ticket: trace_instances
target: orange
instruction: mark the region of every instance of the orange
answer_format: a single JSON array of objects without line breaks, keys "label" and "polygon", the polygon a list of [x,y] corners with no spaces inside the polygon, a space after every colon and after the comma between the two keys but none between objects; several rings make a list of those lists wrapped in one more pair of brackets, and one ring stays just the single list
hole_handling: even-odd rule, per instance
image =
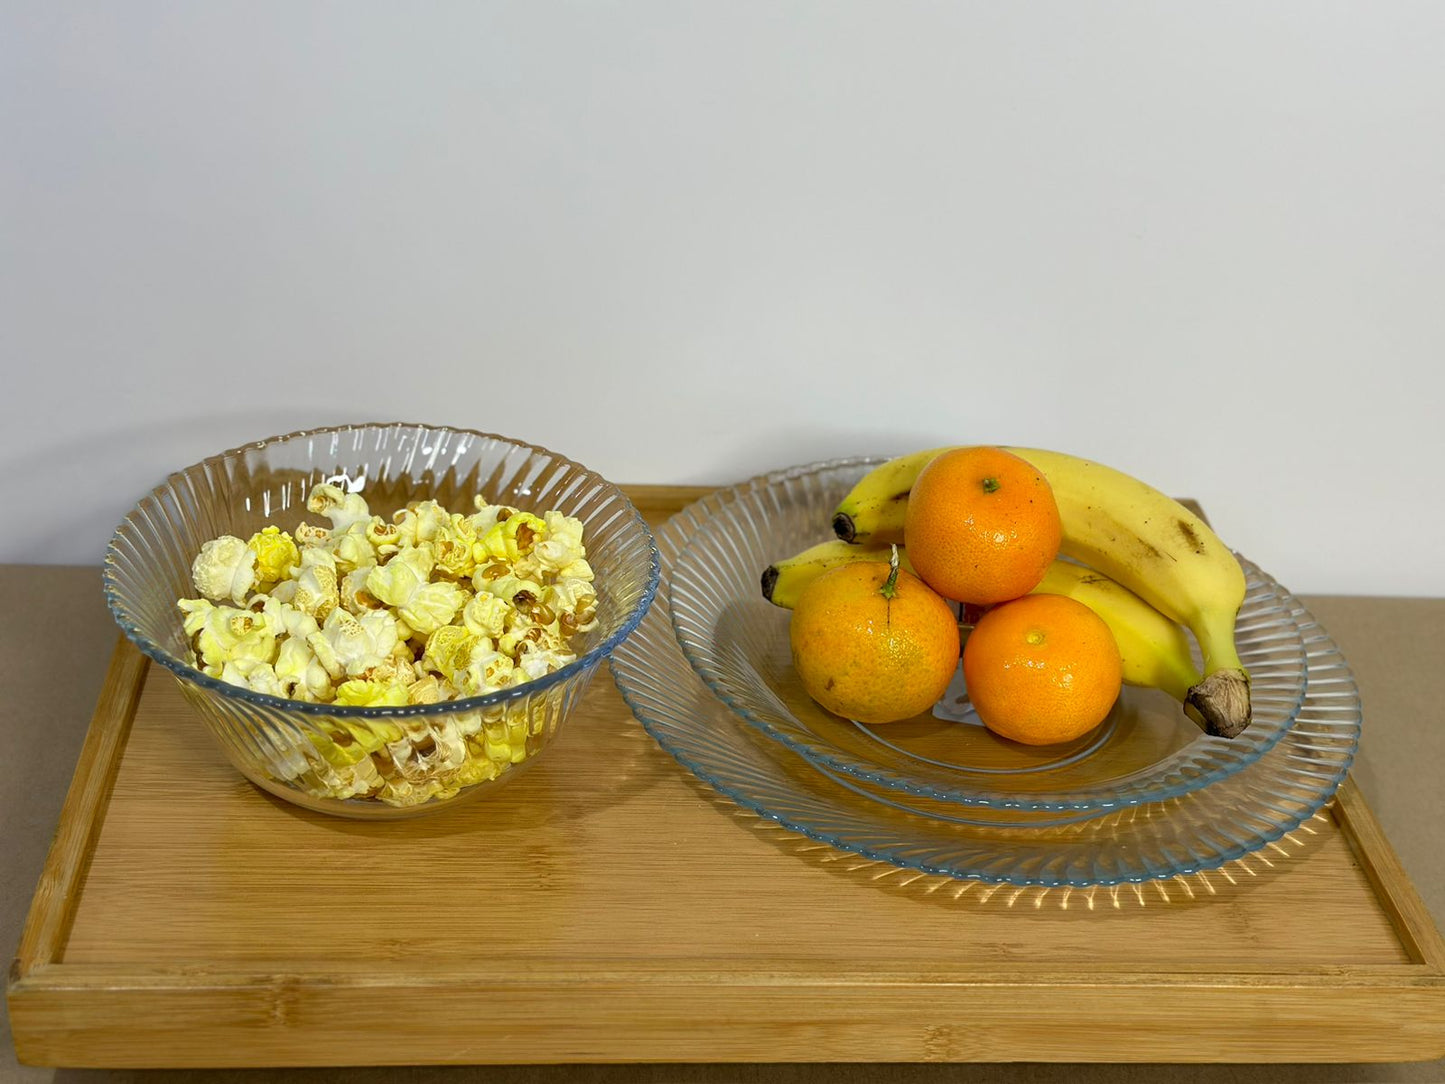
[{"label": "orange", "polygon": [[791,617],[790,638],[794,667],[806,691],[827,711],[864,723],[894,722],[926,712],[942,696],[957,668],[960,648],[957,618],[951,606],[914,575],[880,562],[859,562],[832,568],[808,585],[798,599]]},{"label": "orange", "polygon": [[908,497],[904,535],[908,555],[918,575],[937,592],[956,601],[987,605],[1022,597],[1035,588],[1058,553],[1061,539],[1060,515],[1050,485],[1039,471],[1023,459],[995,446],[958,448],[935,457],[921,472]]},{"label": "orange", "polygon": [[963,666],[969,699],[984,724],[997,735],[1029,745],[1044,745],[1070,741],[1088,732],[1105,719],[1119,695],[1123,681],[1119,648],[1106,622],[1085,605],[1061,595],[1038,594],[1011,601],[986,612],[970,633],[963,649]]}]

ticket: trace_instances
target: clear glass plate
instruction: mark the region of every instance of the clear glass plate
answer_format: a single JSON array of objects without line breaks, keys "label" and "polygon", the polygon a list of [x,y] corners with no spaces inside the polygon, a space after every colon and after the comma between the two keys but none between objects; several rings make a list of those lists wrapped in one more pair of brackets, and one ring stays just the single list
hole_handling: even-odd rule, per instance
[{"label": "clear glass plate", "polygon": [[674,562],[697,529],[752,487],[773,484],[783,472],[711,495],[670,519],[655,535],[663,561],[663,590],[640,625],[615,653],[610,664],[619,689],[636,717],[659,745],[699,779],[745,809],[792,831],[843,850],[900,867],[957,878],[1021,885],[1086,887],[1163,879],[1218,868],[1281,838],[1323,807],[1345,777],[1358,745],[1361,716],[1357,687],[1335,645],[1296,599],[1289,612],[1303,644],[1308,668],[1306,697],[1276,745],[1230,776],[1177,797],[1110,812],[1076,814],[961,807],[890,791],[824,770],[742,720],[714,695],[686,661],[672,628],[666,589]]},{"label": "clear glass plate", "polygon": [[1126,687],[1105,723],[1080,739],[1063,745],[1032,747],[1001,739],[984,728],[961,695],[961,680],[931,713],[883,726],[869,726],[825,712],[803,689],[792,666],[788,634],[790,614],[763,599],[758,581],[767,565],[830,537],[832,511],[858,478],[879,460],[858,459],[795,468],[743,486],[694,530],[672,564],[668,588],[669,614],[685,657],[720,699],[764,734],[841,777],[922,798],[1000,809],[1059,812],[1116,809],[1177,796],[1222,779],[1255,761],[1283,737],[1305,698],[1306,659],[1288,591],[1246,560],[1247,595],[1237,623],[1237,648],[1252,678],[1253,722],[1234,740],[1205,735],[1173,699],[1157,690]]}]

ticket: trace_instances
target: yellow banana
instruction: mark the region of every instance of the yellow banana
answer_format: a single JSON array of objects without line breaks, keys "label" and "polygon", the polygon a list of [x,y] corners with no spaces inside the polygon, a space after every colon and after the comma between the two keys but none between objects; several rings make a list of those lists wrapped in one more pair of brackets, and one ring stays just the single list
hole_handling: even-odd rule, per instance
[{"label": "yellow banana", "polygon": [[[1204,677],[1188,691],[1187,702],[1201,717],[1207,732],[1233,738],[1247,726],[1251,718],[1248,675],[1238,658],[1233,626],[1247,586],[1239,562],[1206,524],[1172,498],[1123,472],[1074,456],[1036,449],[1006,448],[1034,465],[1049,482],[1059,508],[1063,534],[1061,553],[1100,571],[1194,633],[1204,658]],[[840,538],[877,543],[899,541],[908,499],[903,491],[942,448],[899,458],[868,473],[840,503],[833,524]]]},{"label": "yellow banana", "polygon": [[[1123,680],[1130,685],[1160,689],[1184,704],[1190,688],[1201,679],[1191,657],[1189,641],[1181,628],[1130,591],[1100,573],[1068,561],[1055,561],[1034,593],[1062,594],[1086,605],[1106,622],[1118,643],[1123,664]],[[768,600],[781,607],[792,608],[804,589],[827,569],[858,561],[888,562],[891,547],[863,547],[832,540],[770,565],[762,578],[762,593]],[[899,546],[900,566],[912,572],[904,549]]]},{"label": "yellow banana", "polygon": [[843,542],[873,546],[884,546],[902,542],[908,496],[918,475],[933,458],[950,448],[940,447],[897,457],[873,469],[858,482],[837,508],[833,520],[834,532]]},{"label": "yellow banana", "polygon": [[[890,560],[891,546],[867,547],[849,544],[833,539],[811,547],[791,557],[774,563],[763,572],[761,579],[762,594],[764,598],[783,608],[792,609],[804,589],[820,575],[831,568],[860,561],[877,561],[886,563]],[[912,574],[913,569],[900,547],[900,567]]]},{"label": "yellow banana", "polygon": [[1187,702],[1189,691],[1201,679],[1193,660],[1188,638],[1182,628],[1123,586],[1101,573],[1069,561],[1055,560],[1034,592],[1064,595],[1087,606],[1102,618],[1113,633],[1121,654],[1124,680],[1129,685],[1161,689],[1182,704]]}]

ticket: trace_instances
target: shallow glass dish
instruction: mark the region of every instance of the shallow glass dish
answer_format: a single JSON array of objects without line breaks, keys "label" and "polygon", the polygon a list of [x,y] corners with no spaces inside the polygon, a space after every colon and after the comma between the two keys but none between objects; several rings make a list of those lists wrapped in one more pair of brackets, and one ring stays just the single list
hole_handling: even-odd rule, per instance
[{"label": "shallow glass dish", "polygon": [[[179,471],[142,499],[118,527],[106,553],[103,580],[107,602],[121,629],[145,654],[175,674],[185,695],[235,767],[260,788],[309,809],[358,818],[392,818],[436,810],[486,793],[535,761],[556,735],[601,662],[634,629],[653,600],[659,580],[659,559],[651,532],[627,496],[602,476],[549,450],[504,437],[458,429],[389,422],[309,430],[247,444]],[[410,501],[435,499],[450,510],[470,511],[473,496],[535,512],[557,510],[582,519],[587,556],[596,576],[598,626],[573,640],[577,660],[534,681],[489,695],[427,705],[351,707],[283,699],[219,681],[196,669],[176,600],[195,596],[189,569],[203,543],[225,533],[246,538],[269,523],[290,531],[305,517],[309,489],[326,480],[364,495],[373,513],[387,516]],[[409,744],[407,759],[394,765],[401,781],[388,792],[408,804],[339,795],[376,767],[387,738],[394,746],[399,732]],[[426,754],[439,747],[456,748],[459,734],[469,750],[463,764]]]},{"label": "shallow glass dish", "polygon": [[851,853],[921,872],[996,883],[1082,887],[1161,879],[1217,868],[1281,838],[1314,814],[1331,797],[1346,774],[1357,749],[1361,719],[1358,690],[1335,645],[1296,599],[1291,601],[1290,616],[1303,644],[1308,670],[1306,698],[1275,745],[1232,775],[1173,798],[1113,811],[1062,812],[968,808],[887,790],[825,770],[744,721],[718,698],[687,663],[673,630],[665,593],[673,564],[696,530],[756,485],[772,486],[779,474],[711,495],[673,517],[656,532],[663,563],[663,594],[609,663],[620,691],[642,725],[660,746],[699,779],[743,808],[791,831]]},{"label": "shallow glass dish", "polygon": [[983,727],[962,695],[961,678],[930,714],[874,727],[825,712],[803,689],[790,660],[789,613],[762,598],[759,579],[766,566],[829,537],[832,512],[856,480],[878,460],[849,460],[796,468],[743,487],[693,532],[671,566],[667,607],[685,657],[720,699],[763,733],[841,777],[918,797],[993,808],[1041,811],[1107,810],[1175,797],[1223,778],[1259,758],[1284,735],[1305,697],[1306,659],[1288,591],[1249,562],[1244,562],[1248,592],[1237,623],[1237,647],[1251,677],[1253,722],[1234,740],[1205,735],[1174,700],[1159,691],[1126,686],[1110,715],[1098,728],[1071,743],[1036,748],[1001,739]]}]

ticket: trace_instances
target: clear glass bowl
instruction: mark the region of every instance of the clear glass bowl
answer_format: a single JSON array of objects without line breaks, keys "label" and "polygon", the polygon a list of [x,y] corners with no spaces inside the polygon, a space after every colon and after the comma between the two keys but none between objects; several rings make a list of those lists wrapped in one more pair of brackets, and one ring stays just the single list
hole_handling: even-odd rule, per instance
[{"label": "clear glass bowl", "polygon": [[[652,534],[637,510],[618,488],[596,473],[551,451],[494,434],[389,422],[304,431],[247,444],[179,471],[142,499],[120,524],[107,550],[103,577],[106,600],[119,626],[142,652],[174,673],[183,691],[236,769],[268,792],[308,809],[357,818],[397,818],[442,808],[487,792],[533,762],[552,741],[599,665],[637,625],[655,597],[660,563]],[[329,479],[365,496],[374,514],[388,515],[412,500],[435,499],[448,509],[470,511],[473,495],[533,512],[557,510],[581,519],[598,595],[598,627],[574,640],[577,661],[530,683],[482,697],[407,707],[348,707],[281,699],[222,682],[196,669],[176,601],[196,595],[189,576],[192,561],[204,542],[225,533],[245,538],[271,522],[290,530],[307,515],[304,504],[312,486]],[[459,733],[467,743],[466,769],[409,757],[398,792],[417,804],[395,805],[372,798],[336,798],[366,765],[363,757],[386,769],[385,752],[365,753],[400,729],[419,755]]]},{"label": "clear glass bowl", "polygon": [[689,665],[673,632],[665,591],[673,564],[698,529],[755,485],[770,485],[782,473],[713,494],[671,518],[656,534],[663,561],[664,593],[609,662],[620,691],[639,721],[658,744],[696,777],[743,808],[802,836],[897,867],[962,879],[1023,885],[1083,887],[1158,880],[1218,868],[1280,839],[1316,813],[1329,800],[1348,771],[1358,745],[1362,714],[1356,685],[1336,646],[1297,600],[1290,601],[1290,617],[1302,640],[1308,669],[1306,695],[1290,726],[1274,746],[1230,776],[1176,797],[1117,810],[1076,813],[963,807],[892,791],[826,771],[744,721],[716,697]]},{"label": "clear glass bowl", "polygon": [[688,661],[720,699],[763,733],[841,777],[913,797],[1001,809],[1060,812],[1115,809],[1177,796],[1228,776],[1259,758],[1284,735],[1305,697],[1306,659],[1287,591],[1246,560],[1247,595],[1237,623],[1237,648],[1252,678],[1253,722],[1234,740],[1205,735],[1174,700],[1159,691],[1127,687],[1101,727],[1066,745],[1032,747],[1000,739],[983,727],[961,694],[961,679],[931,714],[876,727],[827,713],[804,691],[790,662],[789,613],[764,600],[759,575],[770,564],[829,537],[832,512],[857,479],[879,460],[859,459],[799,467],[744,486],[691,534],[670,571],[667,603],[677,638]]}]

